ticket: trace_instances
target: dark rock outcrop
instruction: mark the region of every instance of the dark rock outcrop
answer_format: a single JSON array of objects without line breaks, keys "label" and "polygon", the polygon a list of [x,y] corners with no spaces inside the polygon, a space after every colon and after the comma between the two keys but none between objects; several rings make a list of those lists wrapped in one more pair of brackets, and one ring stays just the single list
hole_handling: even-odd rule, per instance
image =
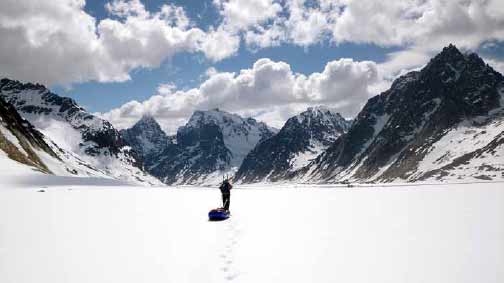
[{"label": "dark rock outcrop", "polygon": [[331,145],[339,136],[347,131],[351,123],[346,120],[338,113],[332,111],[325,107],[312,107],[298,115],[288,119],[284,126],[278,134],[260,143],[247,155],[235,176],[235,181],[247,183],[265,181],[276,181],[289,179],[293,172],[306,165],[319,154]]}]

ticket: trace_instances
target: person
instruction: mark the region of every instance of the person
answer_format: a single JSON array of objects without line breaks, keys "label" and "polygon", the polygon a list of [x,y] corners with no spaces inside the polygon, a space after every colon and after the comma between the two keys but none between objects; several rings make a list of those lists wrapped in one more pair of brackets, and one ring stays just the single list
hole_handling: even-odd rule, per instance
[{"label": "person", "polygon": [[229,180],[227,179],[225,179],[220,186],[220,189],[222,194],[223,208],[227,211],[229,211],[230,201],[230,192],[232,188],[232,186]]}]

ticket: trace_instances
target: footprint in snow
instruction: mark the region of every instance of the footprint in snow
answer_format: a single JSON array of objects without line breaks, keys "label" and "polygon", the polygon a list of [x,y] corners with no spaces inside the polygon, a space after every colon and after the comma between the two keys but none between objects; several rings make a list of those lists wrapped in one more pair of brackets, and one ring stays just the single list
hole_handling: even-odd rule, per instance
[{"label": "footprint in snow", "polygon": [[222,265],[221,270],[224,274],[224,277],[228,282],[233,280],[240,274],[234,270],[233,265],[233,254],[235,246],[238,244],[238,236],[239,232],[235,225],[235,223],[231,221],[228,225],[227,230],[227,242],[224,248],[224,252],[220,256],[222,259]]}]

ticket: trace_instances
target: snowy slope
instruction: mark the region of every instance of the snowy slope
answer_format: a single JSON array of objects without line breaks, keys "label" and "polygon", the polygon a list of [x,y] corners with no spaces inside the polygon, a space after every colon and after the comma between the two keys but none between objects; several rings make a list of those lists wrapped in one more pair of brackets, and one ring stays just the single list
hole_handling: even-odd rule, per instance
[{"label": "snowy slope", "polygon": [[44,188],[44,193],[36,192],[40,187],[0,191],[0,282],[7,283],[90,283],[130,282],[171,283],[201,282],[272,283],[282,282],[297,283],[313,282],[324,283],[340,282],[353,283],[472,283],[476,282],[499,283],[504,281],[504,191],[500,182],[468,185],[427,185],[419,187],[389,186],[350,189],[326,186],[250,187],[234,190],[231,204],[232,218],[224,222],[207,222],[207,211],[220,203],[219,191],[205,188],[164,189],[114,188],[69,186]]},{"label": "snowy slope", "polygon": [[[157,179],[142,171],[141,164],[136,155],[124,141],[117,130],[108,122],[89,113],[79,106],[72,99],[59,96],[51,92],[42,85],[20,82],[2,78],[0,82],[0,96],[15,107],[19,113],[41,132],[42,132],[55,152],[61,152],[61,160],[64,164],[60,167],[56,162],[53,173],[65,175],[67,171],[75,175],[102,177],[106,176],[117,179],[131,182],[147,184],[161,184]],[[49,163],[55,163],[51,159],[46,159]]]},{"label": "snowy slope", "polygon": [[1,169],[0,174],[5,178],[8,176],[25,176],[39,173],[42,174],[54,174],[64,176],[81,176],[108,177],[105,173],[98,170],[87,163],[74,154],[61,148],[48,138],[33,127],[27,120],[23,119],[12,105],[6,102],[0,96],[0,159]]},{"label": "snowy slope", "polygon": [[287,120],[285,124],[278,134],[260,143],[247,155],[242,164],[235,177],[235,181],[246,183],[254,182],[288,180],[295,171],[306,166],[320,154],[333,144],[338,137],[347,132],[350,126],[351,122],[346,120],[338,113],[324,106],[320,106],[309,108],[305,111]]}]

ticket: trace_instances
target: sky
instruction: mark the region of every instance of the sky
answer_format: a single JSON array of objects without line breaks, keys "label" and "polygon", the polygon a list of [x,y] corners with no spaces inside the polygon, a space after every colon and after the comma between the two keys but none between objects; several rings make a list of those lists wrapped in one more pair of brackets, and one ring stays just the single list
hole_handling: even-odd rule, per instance
[{"label": "sky", "polygon": [[452,43],[465,52],[477,52],[495,69],[504,72],[504,2],[500,0],[432,0],[381,1],[363,0],[113,0],[107,1],[87,0],[3,0],[0,4],[0,77],[42,83],[58,94],[71,97],[88,110],[110,121],[118,128],[129,127],[144,115],[153,115],[167,133],[174,133],[195,111],[217,108],[260,120],[279,128],[287,119],[311,106],[326,105],[348,118],[354,117],[369,98],[387,89],[397,76],[422,67],[445,46]]}]

